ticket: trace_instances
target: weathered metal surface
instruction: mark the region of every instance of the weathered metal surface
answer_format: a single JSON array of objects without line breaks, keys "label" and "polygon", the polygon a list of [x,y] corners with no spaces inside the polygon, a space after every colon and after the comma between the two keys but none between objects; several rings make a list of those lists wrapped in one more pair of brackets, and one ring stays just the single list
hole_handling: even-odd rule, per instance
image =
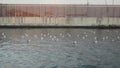
[{"label": "weathered metal surface", "polygon": [[43,4],[39,5],[31,4],[1,4],[0,7],[1,10],[0,11],[1,12],[0,15],[2,17],[120,17],[120,5],[59,5],[55,4],[57,5]]}]

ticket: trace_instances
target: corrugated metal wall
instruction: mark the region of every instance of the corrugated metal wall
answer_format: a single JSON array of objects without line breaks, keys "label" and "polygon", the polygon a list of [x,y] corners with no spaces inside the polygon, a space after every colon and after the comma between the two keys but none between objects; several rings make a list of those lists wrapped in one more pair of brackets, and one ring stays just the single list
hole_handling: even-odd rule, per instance
[{"label": "corrugated metal wall", "polygon": [[41,4],[43,5],[27,4],[15,4],[17,5],[13,4],[6,5],[8,4],[4,5],[6,4],[2,5],[4,4],[0,5],[0,17],[120,17],[120,6],[118,5],[114,6],[110,5],[45,5]]}]

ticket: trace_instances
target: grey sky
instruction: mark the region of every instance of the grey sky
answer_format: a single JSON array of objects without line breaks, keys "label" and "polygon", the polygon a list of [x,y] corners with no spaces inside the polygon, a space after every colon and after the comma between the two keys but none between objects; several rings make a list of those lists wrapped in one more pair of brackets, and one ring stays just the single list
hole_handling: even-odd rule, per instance
[{"label": "grey sky", "polygon": [[[91,4],[106,4],[106,3],[110,5],[111,4],[113,4],[113,0],[0,0],[0,3],[4,3],[15,4],[86,4],[87,2],[87,1]],[[114,0],[114,4],[116,5],[120,5],[120,0]],[[105,1],[106,1],[106,2],[105,3]]]}]

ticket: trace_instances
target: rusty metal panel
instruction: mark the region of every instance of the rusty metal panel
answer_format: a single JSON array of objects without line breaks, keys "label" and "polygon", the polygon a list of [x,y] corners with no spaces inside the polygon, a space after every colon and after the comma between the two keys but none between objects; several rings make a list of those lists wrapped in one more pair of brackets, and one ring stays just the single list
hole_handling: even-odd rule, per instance
[{"label": "rusty metal panel", "polygon": [[82,16],[87,17],[120,17],[120,8],[119,4],[118,6],[111,6],[107,5],[107,6],[105,5],[101,6],[97,5],[99,6],[95,5],[97,6],[93,5],[40,5],[30,4],[32,5],[28,4],[30,5],[24,4],[25,5],[21,4],[10,4],[12,5],[8,4],[10,5],[6,4],[1,4],[0,7],[1,11],[0,9],[0,17],[84,17]]}]

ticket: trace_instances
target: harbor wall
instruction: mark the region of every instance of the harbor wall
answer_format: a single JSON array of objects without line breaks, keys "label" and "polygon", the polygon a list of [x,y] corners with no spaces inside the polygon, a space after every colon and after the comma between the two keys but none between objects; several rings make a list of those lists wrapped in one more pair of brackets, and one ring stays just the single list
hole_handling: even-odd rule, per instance
[{"label": "harbor wall", "polygon": [[120,18],[110,17],[97,18],[95,17],[0,17],[0,26],[111,26],[109,25],[114,26],[120,26]]}]

